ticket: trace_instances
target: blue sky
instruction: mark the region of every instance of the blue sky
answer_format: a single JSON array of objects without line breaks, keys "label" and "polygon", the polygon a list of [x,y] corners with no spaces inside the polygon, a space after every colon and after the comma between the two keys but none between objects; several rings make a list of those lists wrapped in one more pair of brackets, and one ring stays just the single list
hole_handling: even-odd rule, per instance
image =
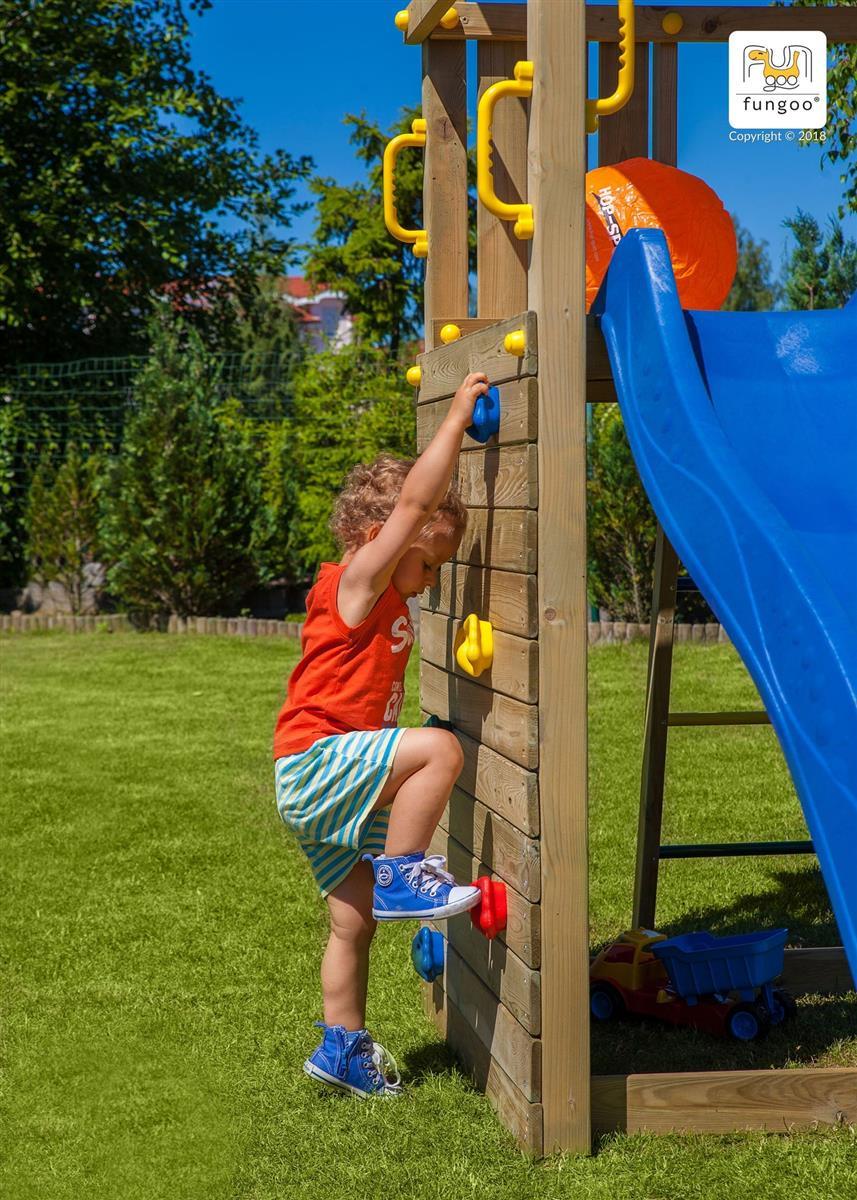
[{"label": "blue sky", "polygon": [[[383,0],[214,0],[214,7],[201,17],[192,17],[194,65],[209,74],[220,93],[242,99],[242,116],[259,132],[262,149],[283,148],[296,155],[311,154],[320,173],[348,183],[362,177],[362,167],[355,160],[342,119],[345,113],[363,111],[386,128],[396,119],[401,107],[420,103],[420,50],[404,46],[392,20],[398,4]],[[800,206],[823,222],[834,212],[842,194],[836,163],[819,170],[820,149],[789,143],[750,146],[728,141],[726,45],[706,46],[690,44],[680,48],[678,166],[704,178],[745,226],[768,243],[776,270],[789,237],[781,222]],[[307,213],[297,221],[292,233],[301,241],[311,238],[312,216]],[[857,238],[857,216],[846,218],[846,233]],[[469,76],[475,76],[475,48],[471,45],[473,61]],[[682,0],[705,5],[710,0]]]}]

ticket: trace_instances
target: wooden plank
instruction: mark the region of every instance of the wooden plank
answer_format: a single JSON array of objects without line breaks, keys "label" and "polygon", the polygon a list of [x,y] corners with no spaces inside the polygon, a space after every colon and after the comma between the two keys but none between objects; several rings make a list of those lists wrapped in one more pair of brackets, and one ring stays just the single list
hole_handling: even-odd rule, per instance
[{"label": "wooden plank", "polygon": [[638,824],[634,895],[632,924],[654,928],[660,852],[666,761],[678,558],[662,529],[658,524],[655,554],[654,577],[646,704],[644,722],[644,743]]},{"label": "wooden plank", "polygon": [[[635,85],[630,101],[616,113],[598,118],[598,165],[607,165],[635,157],[647,157],[649,148],[648,105],[648,44],[639,40],[636,44]],[[599,97],[611,96],[616,88],[618,69],[618,57],[616,45],[602,44],[599,48]]]},{"label": "wooden plank", "polygon": [[465,791],[529,836],[537,837],[539,829],[538,798],[538,782],[536,773],[525,770],[488,747],[456,730],[464,755],[464,764],[457,784]]},{"label": "wooden plank", "polygon": [[811,947],[787,949],[785,953],[784,970],[780,980],[783,987],[793,995],[812,994],[841,994],[853,990],[855,986],[843,947]]},{"label": "wooden plank", "polygon": [[[418,398],[419,404],[452,396],[468,373],[476,371],[484,372],[492,385],[537,374],[538,367],[536,325],[532,313],[522,313],[507,320],[499,322],[418,356],[422,374]],[[504,349],[505,334],[522,329],[526,334],[526,351],[519,357],[511,354]]]},{"label": "wooden plank", "polygon": [[[511,886],[507,885],[508,916],[506,929],[499,934],[497,940],[504,944],[530,968],[540,967],[541,945],[541,907],[525,899]],[[459,882],[467,882],[491,873],[490,867],[472,855],[443,829],[438,826],[430,843],[430,853],[438,853],[447,858],[450,871]]]},{"label": "wooden plank", "polygon": [[588,381],[586,387],[586,403],[618,403],[618,398],[615,390],[615,386],[612,380],[600,380],[596,381]]},{"label": "wooden plank", "polygon": [[683,711],[669,712],[667,719],[669,727],[745,726],[751,726],[770,725],[770,718],[765,711],[751,710],[739,710],[737,711],[719,711],[701,712]]},{"label": "wooden plank", "polygon": [[405,43],[411,45],[422,43],[434,30],[450,6],[449,0],[410,0],[407,9],[409,19],[407,30],[404,36]]},{"label": "wooden plank", "polygon": [[464,564],[448,563],[441,568],[437,586],[430,590],[422,606],[423,610],[439,612],[461,618],[474,611],[488,611],[495,629],[522,637],[535,637],[538,630],[537,583],[535,575],[504,571],[484,570]]},{"label": "wooden plank", "polygon": [[652,157],[663,163],[675,166],[677,161],[678,79],[678,47],[673,43],[654,45],[653,52],[652,107],[653,112],[652,127]]},{"label": "wooden plank", "polygon": [[857,1124],[857,1068],[802,1068],[794,1069],[629,1075],[627,1081],[627,1133],[645,1132],[664,1133],[682,1131],[717,1134],[752,1129],[780,1132],[822,1125]]},{"label": "wooden plank", "polygon": [[422,657],[427,661],[447,671],[459,674],[479,686],[533,705],[538,701],[538,644],[536,640],[520,638],[498,631],[494,635],[494,659],[491,667],[477,677],[465,676],[456,662],[453,648],[456,636],[461,626],[461,620],[430,612],[422,612],[420,622],[420,640]]},{"label": "wooden plank", "polygon": [[463,1016],[446,996],[438,982],[423,989],[427,1015],[443,1038],[451,1045],[478,1088],[482,1089],[502,1123],[514,1136],[522,1149],[536,1156],[542,1155],[542,1109],[540,1104],[530,1103],[526,1100],[472,1030]]},{"label": "wooden plank", "polygon": [[492,992],[507,1008],[530,1034],[538,1035],[540,1028],[540,974],[528,966],[499,939],[487,939],[474,926],[469,915],[465,913],[435,926]]},{"label": "wooden plank", "polygon": [[464,502],[468,508],[479,506],[494,508],[536,508],[538,503],[537,447],[531,443],[506,447],[490,447],[484,450],[466,452],[460,455],[457,466],[457,482]]},{"label": "wooden plank", "polygon": [[456,786],[439,824],[473,855],[491,866],[492,872],[527,899],[536,902],[540,895],[540,844],[538,839],[531,839],[501,817]]},{"label": "wooden plank", "polygon": [[[477,311],[480,317],[502,319],[527,308],[527,283],[528,243],[515,237],[512,222],[500,220],[482,204],[477,204]],[[497,196],[507,203],[527,202],[527,102],[517,98],[507,98],[496,107],[492,126],[494,190]],[[480,41],[477,52],[478,96],[497,81],[513,78],[515,63],[527,58],[526,41]]]},{"label": "wooden plank", "polygon": [[543,970],[542,1001],[544,1139],[546,1150],[590,1150],[587,785],[587,656],[588,630],[586,502],[584,179],[586,169],[584,123],[586,69],[585,6],[531,0],[527,7],[528,56],[537,64],[530,110],[529,195],[536,216],[529,280],[529,307],[537,314],[539,343],[539,499],[542,518],[539,534],[538,573],[540,625],[539,704]]},{"label": "wooden plank", "polygon": [[422,111],[427,127],[424,168],[423,206],[428,242],[424,293],[426,338],[430,338],[433,318],[449,312],[468,312],[469,295],[467,173],[466,49],[464,44],[427,42],[423,47]]},{"label": "wooden plank", "polygon": [[455,948],[447,943],[443,981],[445,993],[489,1052],[528,1101],[539,1101],[541,1086],[541,1042],[530,1035],[459,955]]},{"label": "wooden plank", "polygon": [[468,516],[468,524],[453,561],[479,566],[530,574],[535,572],[537,564],[537,537],[538,523],[537,512],[530,510],[491,510],[483,508],[470,508]]},{"label": "wooden plank", "polygon": [[536,706],[526,704],[480,686],[476,682],[447,673],[423,660],[420,671],[422,706],[442,720],[450,722],[469,736],[482,742],[519,765],[532,770],[538,766],[538,710]]},{"label": "wooden plank", "polygon": [[599,380],[607,380],[612,382],[612,371],[605,343],[595,316],[586,316],[586,377],[588,381]]},{"label": "wooden plank", "polygon": [[593,1076],[591,1080],[590,1096],[591,1100],[591,1127],[593,1136],[616,1132],[625,1132],[627,1125],[627,1075],[611,1075],[609,1076]]},{"label": "wooden plank", "polygon": [[435,317],[432,322],[432,344],[436,347],[443,344],[440,339],[440,333],[445,324],[455,324],[460,330],[462,337],[482,329],[490,327],[496,323],[496,318],[485,319],[475,318],[467,318],[452,316],[445,317]]},{"label": "wooden plank", "polygon": [[[498,434],[490,441],[491,446],[534,441],[537,436],[537,381],[533,376],[500,385],[500,426]],[[419,405],[417,409],[417,452],[422,452],[436,432],[450,407],[451,398]],[[476,449],[481,444],[465,435],[462,450]]]},{"label": "wooden plank", "polygon": [[[636,37],[645,42],[726,42],[731,32],[748,29],[805,31],[819,29],[826,33],[829,41],[857,42],[857,24],[854,13],[842,5],[832,4],[815,9],[790,6],[784,8],[718,5],[694,7],[683,5],[635,6]],[[451,32],[436,27],[431,38],[517,40],[526,32],[526,5],[507,3],[476,3],[463,1],[455,4],[461,25]],[[587,4],[585,34],[588,41],[616,43],[618,36],[618,24],[615,4]],[[676,36],[663,31],[663,18],[667,12],[680,14],[684,26]]]}]

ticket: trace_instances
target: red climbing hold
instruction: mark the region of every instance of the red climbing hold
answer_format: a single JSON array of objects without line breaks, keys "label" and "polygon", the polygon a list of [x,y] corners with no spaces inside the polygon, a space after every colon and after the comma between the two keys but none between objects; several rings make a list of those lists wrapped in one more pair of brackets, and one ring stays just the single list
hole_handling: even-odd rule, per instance
[{"label": "red climbing hold", "polygon": [[480,889],[481,898],[478,904],[470,910],[471,919],[475,927],[481,931],[487,938],[492,939],[501,931],[506,928],[507,918],[507,900],[506,887],[504,883],[483,876],[474,881],[474,885]]}]

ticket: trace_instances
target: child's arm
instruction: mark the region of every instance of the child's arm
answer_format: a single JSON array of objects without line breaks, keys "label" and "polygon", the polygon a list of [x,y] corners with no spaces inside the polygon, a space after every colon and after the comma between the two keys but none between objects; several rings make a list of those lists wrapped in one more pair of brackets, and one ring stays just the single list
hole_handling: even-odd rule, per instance
[{"label": "child's arm", "polygon": [[340,608],[345,600],[351,616],[361,612],[360,620],[364,619],[389,583],[397,564],[446,495],[465,429],[472,422],[475,400],[488,389],[487,377],[482,373],[470,373],[455,394],[448,413],[431,441],[406,477],[399,499],[393,511],[374,538],[358,549],[344,571],[339,584]]}]

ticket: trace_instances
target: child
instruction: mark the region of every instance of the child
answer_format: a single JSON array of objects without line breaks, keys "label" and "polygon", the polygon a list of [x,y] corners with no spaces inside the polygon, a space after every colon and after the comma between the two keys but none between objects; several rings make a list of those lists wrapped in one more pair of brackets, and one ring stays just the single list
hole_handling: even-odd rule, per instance
[{"label": "child", "polygon": [[432,441],[414,464],[385,456],[351,471],[333,513],[332,527],[345,552],[339,564],[324,563],[308,599],[301,660],[289,680],[288,696],[277,721],[274,744],[277,803],[282,820],[296,833],[329,908],[330,934],[320,970],[324,1005],[323,1040],[303,1066],[308,1075],[360,1096],[399,1094],[401,1088],[394,1062],[364,1028],[370,943],[378,920],[442,919],[475,906],[481,893],[473,886],[457,886],[441,857],[425,853],[463,763],[462,751],[453,733],[437,728],[401,729],[396,727],[404,695],[404,674],[414,636],[405,601],[435,584],[439,566],[455,554],[466,525],[466,510],[450,481],[464,432],[471,421],[476,398],[488,389],[485,374],[468,374]]}]

